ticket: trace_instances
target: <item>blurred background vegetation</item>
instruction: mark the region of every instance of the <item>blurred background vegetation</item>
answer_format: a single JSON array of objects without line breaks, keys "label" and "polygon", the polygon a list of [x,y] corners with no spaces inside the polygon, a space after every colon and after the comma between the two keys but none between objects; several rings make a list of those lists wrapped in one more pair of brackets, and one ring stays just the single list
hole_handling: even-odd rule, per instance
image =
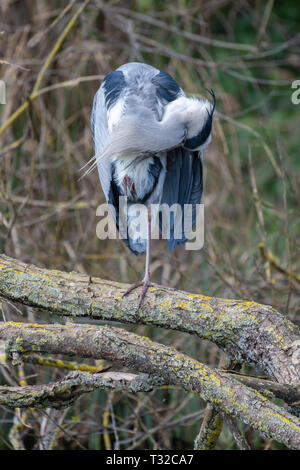
[{"label": "blurred background vegetation", "polygon": [[[128,61],[145,62],[170,73],[187,93],[196,96],[205,95],[205,87],[214,89],[217,99],[212,143],[204,152],[205,248],[200,251],[187,251],[182,247],[173,253],[168,252],[164,240],[153,242],[152,265],[153,281],[212,296],[253,300],[272,305],[295,321],[299,321],[300,256],[299,215],[300,194],[299,155],[300,106],[291,102],[293,80],[300,79],[300,8],[298,2],[274,0],[135,0],[89,1],[71,28],[67,29],[69,22],[82,3],[78,0],[2,0],[0,8],[0,79],[6,81],[7,103],[0,106],[0,251],[24,261],[48,268],[79,271],[94,276],[131,283],[140,279],[144,266],[144,256],[135,258],[119,240],[98,241],[95,230],[98,220],[95,209],[104,199],[96,171],[79,181],[80,169],[93,154],[89,123],[93,97],[104,75]],[[79,400],[73,407],[63,411],[47,410],[13,411],[0,407],[0,448],[110,449],[190,449],[200,428],[205,406],[200,399],[174,388],[169,388],[146,394],[109,393],[97,391]],[[223,353],[214,345],[178,332],[140,326],[127,328],[174,347],[212,366],[218,366]],[[45,383],[61,377],[67,372],[56,368],[28,365],[16,367],[1,366],[0,384],[22,384],[24,379],[30,384]],[[2,320],[52,322],[61,320],[30,308],[2,301]],[[239,423],[253,449],[275,449],[281,446],[261,436]],[[235,442],[225,425],[216,448],[233,450]],[[43,66],[55,44],[59,45],[50,62]],[[25,103],[25,108],[10,122],[9,117]],[[68,33],[60,45],[59,38],[64,31]],[[257,373],[248,366],[245,371]]]}]

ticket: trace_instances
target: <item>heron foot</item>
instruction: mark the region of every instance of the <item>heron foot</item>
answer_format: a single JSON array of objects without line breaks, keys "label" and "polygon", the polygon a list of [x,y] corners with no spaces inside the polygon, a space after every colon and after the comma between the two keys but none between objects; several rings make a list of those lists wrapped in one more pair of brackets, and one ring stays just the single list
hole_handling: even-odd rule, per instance
[{"label": "heron foot", "polygon": [[123,295],[123,297],[127,296],[130,293],[137,288],[142,286],[142,291],[140,296],[139,299],[138,307],[140,308],[143,302],[146,295],[148,289],[151,287],[162,289],[166,289],[168,290],[175,291],[176,289],[175,288],[162,285],[156,283],[152,283],[149,278],[144,278],[143,281],[136,283],[129,287]]}]

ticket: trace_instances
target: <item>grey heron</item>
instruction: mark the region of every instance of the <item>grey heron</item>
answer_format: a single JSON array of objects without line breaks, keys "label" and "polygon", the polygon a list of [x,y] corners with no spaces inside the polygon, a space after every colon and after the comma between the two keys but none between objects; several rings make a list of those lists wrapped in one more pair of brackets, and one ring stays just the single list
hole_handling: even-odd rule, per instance
[{"label": "grey heron", "polygon": [[[88,172],[97,166],[101,183],[106,200],[114,209],[116,227],[120,230],[119,223],[120,208],[119,200],[122,195],[127,201],[125,216],[128,230],[122,240],[135,255],[146,251],[145,275],[142,281],[130,287],[124,295],[142,285],[142,290],[139,300],[140,308],[149,286],[159,286],[150,281],[150,271],[151,208],[152,204],[178,204],[183,208],[186,203],[192,205],[192,217],[195,222],[196,206],[200,201],[202,193],[202,151],[211,141],[212,120],[215,107],[215,96],[212,90],[208,90],[213,99],[213,103],[205,99],[188,98],[175,80],[167,73],[146,64],[133,62],[125,64],[114,71],[106,75],[94,98],[91,116],[91,128],[96,155],[90,161]],[[147,237],[133,236],[136,228],[130,209],[136,202],[147,206]],[[184,233],[180,238],[174,236],[174,219],[167,243],[169,251],[186,243],[187,239]]]}]

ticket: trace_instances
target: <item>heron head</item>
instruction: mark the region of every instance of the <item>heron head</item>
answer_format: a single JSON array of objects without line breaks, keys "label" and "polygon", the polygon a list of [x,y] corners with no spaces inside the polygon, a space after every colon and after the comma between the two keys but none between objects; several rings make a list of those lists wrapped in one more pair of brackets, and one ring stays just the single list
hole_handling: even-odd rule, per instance
[{"label": "heron head", "polygon": [[200,150],[207,146],[211,142],[212,120],[216,102],[213,90],[208,90],[213,99],[213,103],[207,100],[199,100],[195,98],[187,98],[189,101],[186,108],[186,137],[184,147],[189,150],[195,151]]},{"label": "heron head", "polygon": [[181,133],[185,136],[183,143],[185,148],[192,151],[197,151],[202,149],[210,143],[211,139],[212,122],[215,105],[215,96],[213,90],[208,90],[213,99],[213,103],[205,99],[190,98],[185,96],[182,96],[171,102],[166,106],[163,121],[169,121],[173,123],[175,128],[180,128]]}]

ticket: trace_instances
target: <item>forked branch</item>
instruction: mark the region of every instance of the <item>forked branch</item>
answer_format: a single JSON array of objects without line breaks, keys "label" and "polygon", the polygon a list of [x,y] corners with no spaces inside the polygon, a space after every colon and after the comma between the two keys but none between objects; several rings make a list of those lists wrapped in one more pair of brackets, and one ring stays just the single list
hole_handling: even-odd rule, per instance
[{"label": "forked branch", "polygon": [[[7,322],[0,324],[0,340],[6,341],[8,355],[18,357],[31,352],[57,354],[66,354],[72,356],[92,357],[96,359],[104,359],[118,363],[132,370],[150,375],[150,384],[153,379],[162,383],[179,386],[187,391],[196,393],[220,412],[240,419],[255,429],[291,448],[300,449],[300,419],[274,404],[258,392],[249,388],[235,379],[210,368],[175,350],[119,328],[104,326],[51,325]],[[66,394],[66,389],[57,388],[62,392]],[[73,392],[77,393],[78,382]],[[72,396],[72,386],[69,394]],[[91,377],[90,387],[93,381]]]},{"label": "forked branch", "polygon": [[153,288],[149,290],[142,308],[137,310],[139,291],[123,299],[122,295],[129,285],[95,278],[91,282],[88,276],[73,272],[69,273],[58,271],[43,269],[0,255],[0,296],[12,300],[64,316],[79,317],[128,323],[155,325],[163,328],[183,331],[213,341],[233,358],[241,362],[252,363],[264,370],[270,377],[281,383],[296,385],[300,383],[300,361],[293,361],[293,355],[300,340],[300,332],[296,326],[272,307],[251,301],[247,301],[216,298],[179,291],[171,291]]},{"label": "forked branch", "polygon": [[[233,358],[242,362],[253,363],[263,369],[275,382],[235,375],[228,372],[214,370],[177,351],[121,329],[106,326],[70,325],[49,325],[18,323],[0,323],[0,340],[5,341],[7,353],[12,360],[26,361],[33,354],[61,354],[107,360],[121,364],[135,373],[120,377],[97,374],[76,372],[55,383],[20,389],[5,387],[0,388],[0,403],[13,407],[44,406],[67,406],[82,394],[99,387],[135,391],[148,391],[162,384],[175,385],[199,395],[222,415],[240,419],[255,429],[292,448],[300,449],[300,419],[268,400],[271,396],[279,396],[296,408],[299,404],[300,365],[293,358],[295,346],[300,344],[300,334],[296,326],[273,308],[256,302],[214,298],[202,295],[154,288],[150,290],[141,309],[137,309],[138,292],[127,298],[121,297],[128,286],[80,274],[43,269],[0,255],[0,296],[62,316],[83,317],[127,323],[146,324],[187,332],[212,341],[221,347]],[[137,373],[147,374],[141,378]]]}]

